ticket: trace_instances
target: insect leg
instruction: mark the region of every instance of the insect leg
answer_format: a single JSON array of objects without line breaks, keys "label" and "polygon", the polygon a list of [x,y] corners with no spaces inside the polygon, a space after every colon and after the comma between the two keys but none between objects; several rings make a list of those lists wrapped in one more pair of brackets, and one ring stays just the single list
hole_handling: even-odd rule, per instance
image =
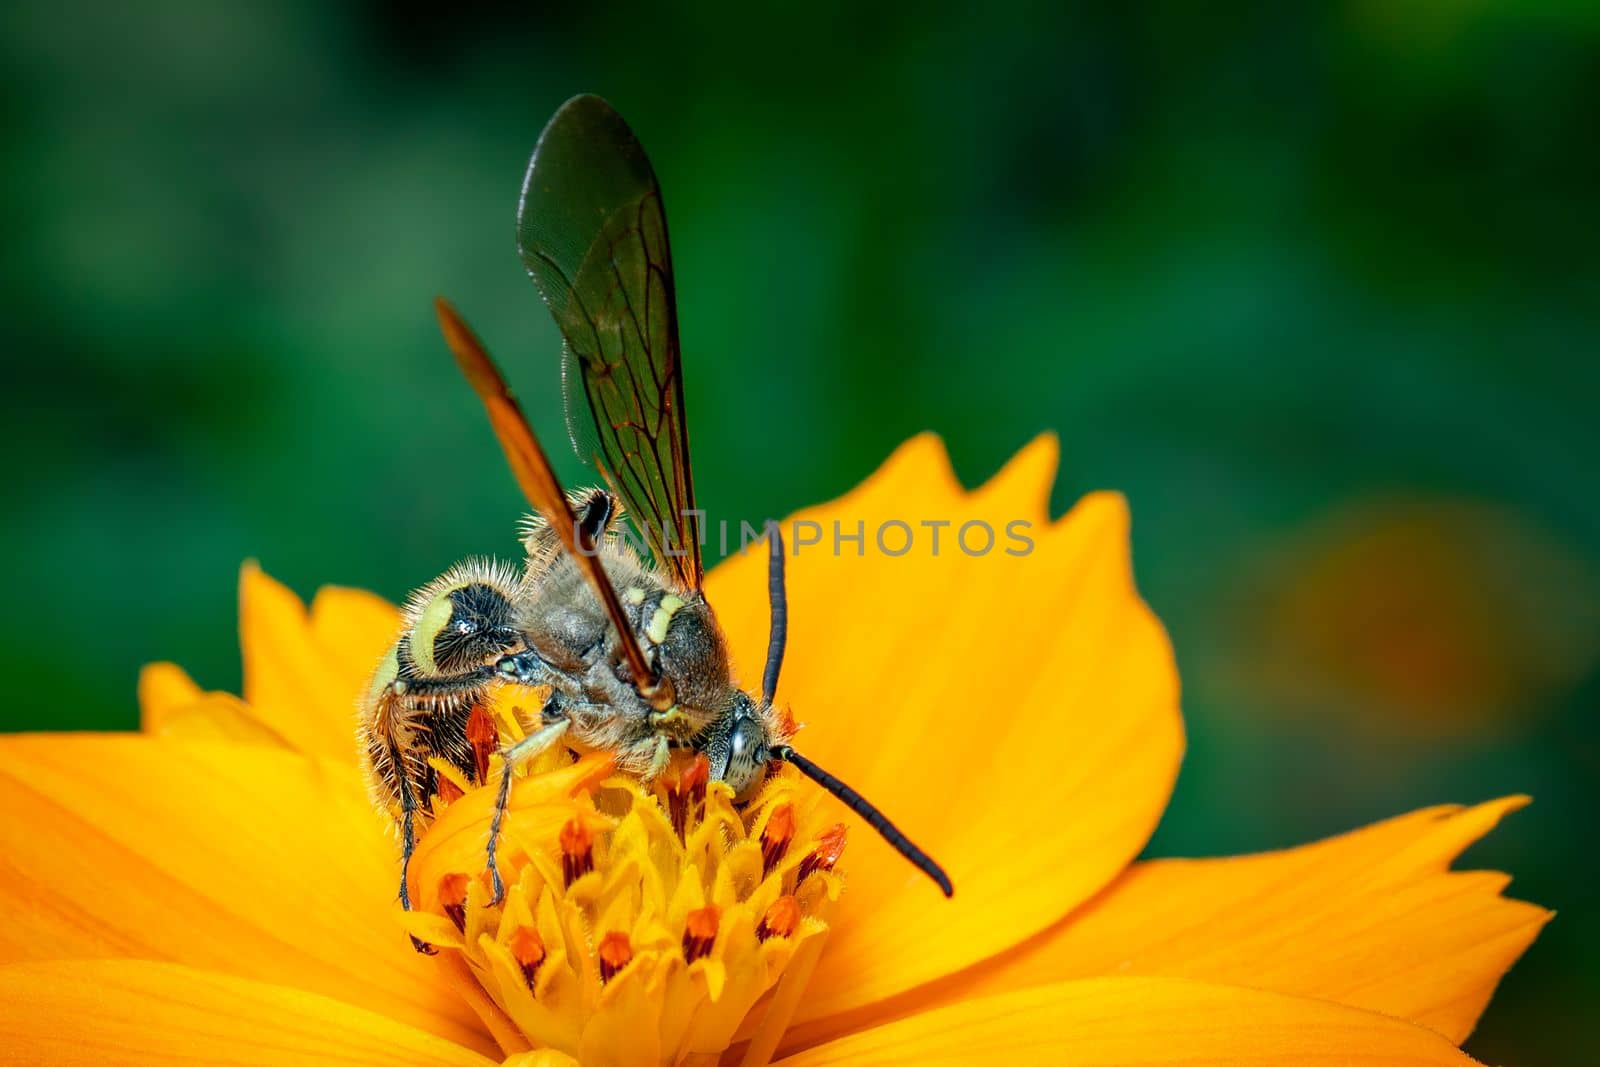
[{"label": "insect leg", "polygon": [[[408,867],[415,845],[414,815],[417,805],[408,776],[402,772],[397,774],[401,803],[402,852],[399,897],[404,911],[412,910],[408,884]],[[391,757],[397,768],[403,767],[402,758],[397,746],[391,745]]]},{"label": "insect leg", "polygon": [[646,783],[654,780],[666,769],[671,757],[671,745],[670,740],[665,734],[657,736],[654,750],[649,767],[643,777]]},{"label": "insect leg", "polygon": [[521,760],[533,757],[547,749],[564,735],[570,726],[570,721],[564,718],[555,721],[528,735],[502,751],[502,772],[491,822],[486,854],[492,887],[492,904],[498,904],[504,896],[504,887],[498,868],[496,853],[503,819],[507,809],[514,765]]},{"label": "insect leg", "polygon": [[[408,777],[402,769],[397,775],[402,811],[401,825],[402,837],[402,850],[399,897],[403,910],[411,911],[411,904],[408,882],[409,872],[409,863],[415,848],[415,832],[414,821],[417,802]],[[435,948],[412,934],[411,939],[414,948],[420,953],[431,955],[437,953]],[[403,768],[399,747],[391,743],[390,754],[396,768]]]}]

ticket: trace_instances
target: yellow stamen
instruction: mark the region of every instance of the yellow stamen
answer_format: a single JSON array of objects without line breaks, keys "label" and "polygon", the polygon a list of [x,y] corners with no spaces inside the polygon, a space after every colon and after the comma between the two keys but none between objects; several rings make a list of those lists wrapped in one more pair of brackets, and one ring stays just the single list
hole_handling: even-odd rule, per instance
[{"label": "yellow stamen", "polygon": [[440,955],[462,964],[532,1049],[547,1049],[580,1062],[642,1067],[715,1062],[726,1052],[757,1005],[784,1005],[779,1013],[764,1009],[765,1020],[791,1017],[842,882],[832,870],[844,845],[843,828],[827,829],[815,818],[821,795],[788,772],[776,775],[749,804],[737,805],[726,784],[709,782],[705,759],[679,757],[651,790],[629,776],[609,777],[593,756],[574,764],[522,776],[503,824],[501,862],[506,894],[497,904],[474,868],[492,809],[482,788],[456,802],[430,827],[413,863],[419,884],[439,887],[424,912],[408,913],[407,930],[439,946]]},{"label": "yellow stamen", "polygon": [[533,1047],[527,1037],[481,985],[459,952],[440,953],[436,958],[448,982],[464,1000],[483,1023],[503,1052],[509,1056],[529,1050]]}]

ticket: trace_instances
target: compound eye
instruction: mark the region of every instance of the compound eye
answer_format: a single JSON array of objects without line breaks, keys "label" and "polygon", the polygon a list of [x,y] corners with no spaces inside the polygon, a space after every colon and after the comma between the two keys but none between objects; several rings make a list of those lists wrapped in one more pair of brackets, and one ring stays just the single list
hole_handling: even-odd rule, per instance
[{"label": "compound eye", "polygon": [[755,762],[755,752],[759,745],[759,731],[752,729],[748,721],[742,721],[736,724],[730,738],[730,746],[731,758],[737,762]]},{"label": "compound eye", "polygon": [[757,721],[745,719],[736,723],[729,737],[729,760],[725,780],[734,791],[737,799],[747,799],[764,777],[768,756],[765,731]]}]

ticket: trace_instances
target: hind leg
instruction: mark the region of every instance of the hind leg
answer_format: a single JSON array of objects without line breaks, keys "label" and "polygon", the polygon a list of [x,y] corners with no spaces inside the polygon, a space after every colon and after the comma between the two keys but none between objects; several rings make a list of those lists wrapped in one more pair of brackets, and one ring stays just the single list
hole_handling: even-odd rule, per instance
[{"label": "hind leg", "polygon": [[[387,679],[381,674],[360,720],[364,768],[379,807],[393,815],[400,831],[402,850],[398,897],[404,910],[411,911],[413,906],[409,884],[409,862],[415,850],[420,821],[431,790],[432,771],[427,762],[433,737],[426,718],[441,702],[462,699],[472,701],[482,691],[489,668],[461,675],[416,680],[399,678],[391,662]],[[418,951],[432,953],[432,947],[412,937]]]},{"label": "hind leg", "polygon": [[[415,849],[416,838],[415,829],[416,810],[418,806],[413,785],[403,768],[398,747],[391,744],[390,753],[394,766],[400,771],[397,775],[401,804],[401,821],[402,850],[399,883],[399,898],[404,911],[412,910],[409,887],[409,863]],[[411,934],[412,945],[419,953],[434,955],[437,949]]]}]

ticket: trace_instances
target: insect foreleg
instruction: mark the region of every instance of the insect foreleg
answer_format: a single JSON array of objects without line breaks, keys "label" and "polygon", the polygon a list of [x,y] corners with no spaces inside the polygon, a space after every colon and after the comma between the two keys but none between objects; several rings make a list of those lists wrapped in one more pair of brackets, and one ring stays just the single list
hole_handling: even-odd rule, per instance
[{"label": "insect foreleg", "polygon": [[667,767],[671,757],[671,741],[664,733],[657,736],[649,767],[643,777],[646,782],[654,781]]},{"label": "insect foreleg", "polygon": [[492,903],[497,904],[503,899],[504,887],[498,869],[496,853],[503,819],[508,806],[510,789],[515,764],[543,752],[563,736],[570,727],[570,722],[564,718],[553,722],[528,735],[502,751],[503,766],[487,844],[487,867],[490,874],[492,887]]}]

